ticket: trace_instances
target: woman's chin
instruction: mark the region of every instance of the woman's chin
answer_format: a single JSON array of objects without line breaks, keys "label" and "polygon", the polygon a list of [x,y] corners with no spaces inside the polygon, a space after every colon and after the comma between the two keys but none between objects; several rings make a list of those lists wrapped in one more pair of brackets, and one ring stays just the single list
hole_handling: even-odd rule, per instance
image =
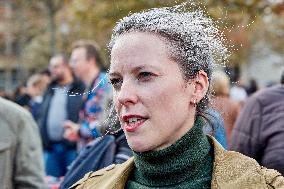
[{"label": "woman's chin", "polygon": [[128,143],[131,149],[136,152],[142,152],[151,151],[152,149],[150,145],[148,144],[143,143],[146,141],[142,142],[139,142],[135,141],[137,142],[132,141],[128,141]]}]

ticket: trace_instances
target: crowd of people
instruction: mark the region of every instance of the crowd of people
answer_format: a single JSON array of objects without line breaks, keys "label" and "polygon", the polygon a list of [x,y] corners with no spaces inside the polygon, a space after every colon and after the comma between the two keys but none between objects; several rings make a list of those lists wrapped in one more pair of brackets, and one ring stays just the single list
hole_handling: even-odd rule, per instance
[{"label": "crowd of people", "polygon": [[185,12],[176,8],[158,8],[131,15],[119,21],[115,27],[109,46],[110,50],[110,66],[108,74],[100,54],[100,49],[94,41],[81,40],[74,43],[70,57],[62,53],[55,54],[50,59],[48,68],[29,77],[25,85],[17,88],[14,94],[7,100],[0,97],[0,169],[0,185],[7,189],[18,188],[78,188],[255,188],[284,188],[284,151],[284,71],[278,85],[263,89],[258,88],[256,82],[252,80],[249,87],[243,87],[240,81],[232,85],[228,76],[222,69],[212,70],[214,56],[209,52],[221,50],[221,40],[210,31],[216,29],[209,18],[197,12]]}]

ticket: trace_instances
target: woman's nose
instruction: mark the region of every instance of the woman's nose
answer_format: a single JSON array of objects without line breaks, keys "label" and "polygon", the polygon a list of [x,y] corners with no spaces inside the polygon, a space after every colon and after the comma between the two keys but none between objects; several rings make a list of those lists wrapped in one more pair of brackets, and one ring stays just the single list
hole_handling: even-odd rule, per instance
[{"label": "woman's nose", "polygon": [[132,105],[137,103],[138,99],[137,95],[137,91],[134,85],[131,81],[124,81],[122,84],[120,91],[118,93],[118,102],[123,105],[126,106]]}]

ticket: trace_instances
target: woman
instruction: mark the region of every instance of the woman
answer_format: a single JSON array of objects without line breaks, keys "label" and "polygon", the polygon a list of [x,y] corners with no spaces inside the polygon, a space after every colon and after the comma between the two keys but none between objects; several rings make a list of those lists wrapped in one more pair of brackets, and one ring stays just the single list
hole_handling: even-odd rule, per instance
[{"label": "woman", "polygon": [[217,61],[218,57],[213,54],[217,52],[226,53],[218,36],[218,32],[211,20],[203,16],[202,12],[185,12],[179,7],[154,9],[132,15],[121,20],[115,27],[110,45],[111,55],[111,63],[109,75],[114,91],[113,98],[116,110],[129,145],[133,151],[135,157],[120,165],[113,165],[99,171],[88,174],[70,188],[101,188],[105,189],[112,188],[118,189],[123,188],[250,188],[268,188],[284,186],[284,179],[278,172],[263,168],[253,160],[236,152],[225,151],[214,138],[203,134],[202,129],[204,122],[201,116],[207,106],[209,86],[213,61]]},{"label": "woman", "polygon": [[220,71],[214,71],[212,75],[212,79],[211,86],[212,91],[211,106],[221,114],[224,120],[226,132],[227,142],[229,145],[231,140],[231,135],[235,122],[236,121],[239,114],[240,108],[239,104],[233,100],[229,97],[229,91],[230,89],[229,78],[224,71],[218,70]]}]

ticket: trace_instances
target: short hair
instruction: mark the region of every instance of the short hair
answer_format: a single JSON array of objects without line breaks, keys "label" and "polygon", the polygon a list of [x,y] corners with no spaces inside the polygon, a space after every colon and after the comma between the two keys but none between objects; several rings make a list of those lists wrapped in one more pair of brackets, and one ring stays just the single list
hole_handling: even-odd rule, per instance
[{"label": "short hair", "polygon": [[86,51],[86,56],[87,60],[89,60],[93,58],[95,59],[96,63],[99,68],[104,69],[104,66],[102,58],[100,54],[100,48],[96,42],[95,41],[87,40],[78,40],[80,41],[76,41],[73,45],[73,49],[80,48],[84,48]]},{"label": "short hair", "polygon": [[[151,9],[125,17],[119,21],[113,30],[112,36],[109,45],[109,50],[111,51],[118,37],[124,34],[132,32],[143,32],[156,35],[166,42],[169,53],[168,51],[169,58],[177,62],[182,73],[185,79],[193,79],[201,69],[206,72],[210,83],[213,64],[219,61],[224,61],[227,57],[227,49],[223,44],[223,40],[222,36],[212,20],[204,15],[204,13],[200,10],[189,12],[187,11],[184,5],[180,6],[161,8],[157,8]],[[205,97],[197,104],[197,112],[202,113],[208,104],[209,98],[209,90]]]}]

